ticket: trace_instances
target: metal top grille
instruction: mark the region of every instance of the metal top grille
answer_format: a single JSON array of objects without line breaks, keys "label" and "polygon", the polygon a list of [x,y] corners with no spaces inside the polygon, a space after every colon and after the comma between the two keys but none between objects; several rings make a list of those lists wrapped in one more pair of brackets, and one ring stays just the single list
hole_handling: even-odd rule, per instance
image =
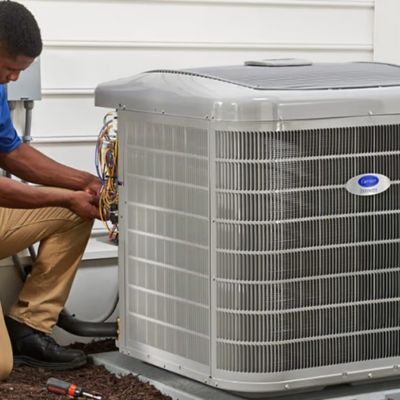
[{"label": "metal top grille", "polygon": [[169,73],[194,76],[222,81],[232,84],[259,90],[309,90],[332,89],[350,89],[395,86],[400,86],[400,70],[399,66],[386,64],[362,62],[364,63],[323,63],[301,66],[268,67],[264,66],[232,66],[201,68],[181,70],[154,70],[147,73]]}]

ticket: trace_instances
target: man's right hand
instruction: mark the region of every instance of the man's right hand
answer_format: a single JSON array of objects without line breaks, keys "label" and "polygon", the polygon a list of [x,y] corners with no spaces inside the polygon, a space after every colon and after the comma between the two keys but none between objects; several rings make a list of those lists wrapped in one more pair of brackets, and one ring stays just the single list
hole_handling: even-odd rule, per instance
[{"label": "man's right hand", "polygon": [[75,213],[83,218],[87,220],[100,219],[99,206],[99,200],[98,196],[96,196],[85,191],[77,191],[69,193],[71,196],[68,208]]}]

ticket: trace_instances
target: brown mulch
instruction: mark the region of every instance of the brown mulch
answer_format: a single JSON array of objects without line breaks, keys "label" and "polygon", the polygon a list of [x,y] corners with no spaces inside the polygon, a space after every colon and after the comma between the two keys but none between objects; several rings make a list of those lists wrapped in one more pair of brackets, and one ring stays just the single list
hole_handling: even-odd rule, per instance
[{"label": "brown mulch", "polygon": [[[39,368],[32,368],[24,366],[14,368],[11,376],[7,382],[0,383],[0,400],[43,400],[47,399],[58,400],[63,400],[68,398],[47,392],[46,383],[49,377],[57,378],[77,385],[83,387],[93,394],[102,395],[104,400],[170,400],[170,397],[165,396],[152,386],[141,382],[132,375],[125,376],[120,378],[110,373],[102,366],[88,365],[75,371],[51,371]],[[114,341],[106,341],[94,342],[87,344],[74,344],[69,347],[82,349],[88,354],[115,350]]]}]

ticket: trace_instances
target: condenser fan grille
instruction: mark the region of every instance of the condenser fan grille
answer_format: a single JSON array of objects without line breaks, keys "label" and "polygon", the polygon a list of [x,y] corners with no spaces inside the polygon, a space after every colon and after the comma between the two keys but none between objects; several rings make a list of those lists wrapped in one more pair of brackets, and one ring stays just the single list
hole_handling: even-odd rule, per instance
[{"label": "condenser fan grille", "polygon": [[[400,186],[400,125],[376,126],[272,132],[216,131],[216,193],[217,345],[217,369],[249,373],[271,373],[400,356],[400,252],[400,212],[398,207]],[[392,181],[389,189],[375,196],[355,196],[346,190],[345,183],[356,175],[374,173],[386,175]]]}]

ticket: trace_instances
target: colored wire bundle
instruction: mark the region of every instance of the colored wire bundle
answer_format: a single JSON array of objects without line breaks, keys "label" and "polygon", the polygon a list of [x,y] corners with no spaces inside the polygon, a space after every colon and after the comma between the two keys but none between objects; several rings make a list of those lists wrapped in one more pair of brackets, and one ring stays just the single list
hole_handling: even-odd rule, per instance
[{"label": "colored wire bundle", "polygon": [[104,117],[104,123],[97,139],[95,161],[97,174],[101,181],[101,187],[99,195],[99,210],[101,218],[109,234],[110,240],[114,241],[118,241],[118,222],[116,217],[118,210],[118,149],[117,124],[117,119],[115,114],[111,112]]}]

